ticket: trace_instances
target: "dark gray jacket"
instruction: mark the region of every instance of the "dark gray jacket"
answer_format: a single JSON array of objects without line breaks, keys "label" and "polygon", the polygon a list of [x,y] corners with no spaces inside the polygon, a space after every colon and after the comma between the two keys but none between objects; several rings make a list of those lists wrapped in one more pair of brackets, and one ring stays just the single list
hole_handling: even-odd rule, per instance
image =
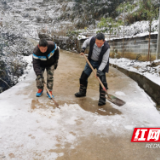
[{"label": "dark gray jacket", "polygon": [[36,74],[37,75],[42,74],[42,69],[40,68],[44,68],[49,67],[53,65],[58,65],[59,54],[59,50],[57,45],[53,42],[52,41],[48,41],[48,48],[46,52],[44,53],[43,53],[39,50],[38,46],[35,47],[33,53],[33,67]]}]

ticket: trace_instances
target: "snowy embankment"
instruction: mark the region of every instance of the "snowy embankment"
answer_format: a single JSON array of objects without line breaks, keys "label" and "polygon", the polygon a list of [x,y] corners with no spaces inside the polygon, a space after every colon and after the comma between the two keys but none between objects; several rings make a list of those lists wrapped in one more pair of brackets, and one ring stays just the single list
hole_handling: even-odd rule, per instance
[{"label": "snowy embankment", "polygon": [[110,63],[118,66],[125,69],[126,70],[130,71],[135,72],[144,76],[152,81],[157,84],[160,85],[160,60],[156,60],[151,63],[158,63],[159,61],[159,65],[158,65],[154,67],[152,67],[150,62],[146,61],[148,62],[140,62],[133,60],[132,60],[125,58],[115,59],[117,58],[110,58]]},{"label": "snowy embankment", "polygon": [[[115,34],[111,35],[109,39],[109,35],[108,33],[104,33],[106,36],[106,41],[111,40],[127,38],[143,37],[144,36],[149,35],[149,22],[147,21],[139,21],[137,22],[136,22],[130,25],[126,26],[120,26],[120,30]],[[87,35],[91,36],[95,34],[96,34],[97,31],[101,29],[98,28],[94,29],[87,28],[86,30],[79,30],[81,31],[80,35],[76,38],[79,40],[82,39],[86,39],[87,37],[83,35]],[[158,34],[158,25],[159,21],[158,20],[154,20],[152,23],[151,34]]]},{"label": "snowy embankment", "polygon": [[32,55],[28,56],[25,56],[22,58],[24,62],[25,61],[27,64],[27,65],[23,73],[25,73],[23,75],[18,78],[18,82],[23,81],[25,79],[32,67]]},{"label": "snowy embankment", "polygon": [[[149,21],[140,21],[136,22],[128,26],[121,26],[121,30],[119,31],[117,35],[119,39],[120,38],[127,38],[142,37],[148,35],[149,35]],[[158,25],[159,21],[158,20],[154,20],[152,23],[151,34],[157,34],[158,32]],[[113,38],[113,39],[117,39],[118,38]],[[112,40],[112,38],[110,39]]]}]

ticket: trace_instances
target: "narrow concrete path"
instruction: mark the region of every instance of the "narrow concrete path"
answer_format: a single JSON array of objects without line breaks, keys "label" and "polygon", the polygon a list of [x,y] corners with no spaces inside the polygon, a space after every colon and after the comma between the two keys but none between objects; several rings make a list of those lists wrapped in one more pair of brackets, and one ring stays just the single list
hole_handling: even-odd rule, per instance
[{"label": "narrow concrete path", "polygon": [[[149,149],[145,148],[145,143],[131,143],[132,129],[119,135],[114,134],[109,130],[119,129],[113,124],[117,122],[112,121],[111,129],[108,129],[109,136],[105,136],[104,134],[97,134],[97,131],[93,132],[86,136],[80,134],[75,148],[70,150],[70,144],[66,144],[65,149],[58,149],[57,152],[63,151],[66,154],[57,160],[105,160],[109,160],[140,159],[147,159],[145,160],[155,159],[160,156],[160,149]],[[54,92],[55,98],[61,106],[65,103],[70,104],[78,104],[83,109],[88,112],[94,113],[100,116],[110,116],[119,115],[123,117],[123,112],[122,114],[121,108],[117,107],[109,102],[103,107],[98,107],[99,91],[99,87],[98,83],[93,74],[90,76],[88,84],[87,96],[84,98],[75,98],[74,93],[78,92],[79,86],[79,78],[83,69],[85,65],[85,59],[81,56],[77,54],[64,51],[61,51],[60,60],[59,66],[55,73]],[[110,68],[110,72],[106,75],[109,88],[109,93],[113,94],[124,100],[128,103],[132,103],[133,105],[127,107],[132,107],[136,106],[143,101],[146,97],[151,101],[149,97],[138,87],[137,83],[132,80],[126,76],[122,73],[111,67]],[[71,134],[76,135],[76,130]],[[142,127],[140,122],[137,126]],[[35,92],[33,92],[32,97],[34,97]],[[87,125],[86,129],[91,126]],[[77,122],[77,126],[80,122]],[[128,122],[131,124],[134,122]],[[141,107],[141,104],[138,106]],[[127,126],[130,128],[130,125]]]},{"label": "narrow concrete path", "polygon": [[77,98],[73,95],[79,90],[79,78],[84,67],[85,63],[85,59],[77,54],[65,51],[61,51],[58,69],[55,72],[54,88],[53,92],[55,96],[55,100],[60,104],[60,109],[56,108],[53,102],[48,99],[45,91],[40,98],[35,97],[36,92],[35,79],[36,78],[33,69],[29,74],[26,80],[17,85],[11,89],[0,95],[0,101],[4,108],[6,109],[1,111],[8,115],[8,112],[15,111],[15,116],[13,113],[9,118],[4,116],[4,119],[0,120],[0,159],[10,159],[21,160],[25,159],[38,160],[119,160],[142,160],[158,160],[160,157],[160,148],[154,149],[145,148],[147,143],[130,143],[134,127],[160,127],[160,115],[151,99],[147,95],[135,82],[122,73],[111,67],[110,71],[107,75],[106,74],[110,93],[126,101],[126,105],[119,107],[107,101],[106,105],[102,107],[98,107],[99,91],[99,85],[93,74],[90,76],[88,85],[87,96],[83,98]]}]

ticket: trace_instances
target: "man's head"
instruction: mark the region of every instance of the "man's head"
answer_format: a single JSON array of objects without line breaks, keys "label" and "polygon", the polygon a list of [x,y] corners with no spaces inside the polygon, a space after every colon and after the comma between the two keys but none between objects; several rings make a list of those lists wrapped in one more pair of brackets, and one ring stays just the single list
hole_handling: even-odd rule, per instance
[{"label": "man's head", "polygon": [[105,41],[105,37],[103,33],[99,33],[96,35],[96,39],[95,42],[98,48],[99,46],[99,48],[102,47],[102,45],[103,45]]},{"label": "man's head", "polygon": [[47,51],[48,47],[48,42],[44,39],[40,39],[38,47],[42,53],[45,53]]}]

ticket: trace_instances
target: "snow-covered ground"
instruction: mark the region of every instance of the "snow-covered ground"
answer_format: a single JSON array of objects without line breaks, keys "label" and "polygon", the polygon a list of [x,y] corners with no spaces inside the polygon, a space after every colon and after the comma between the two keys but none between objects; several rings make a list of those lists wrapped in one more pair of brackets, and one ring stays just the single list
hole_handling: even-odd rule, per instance
[{"label": "snow-covered ground", "polygon": [[[120,32],[118,32],[118,37],[120,38],[124,38],[122,37],[127,38],[138,37],[142,37],[148,35],[149,35],[149,22],[147,21],[140,21],[136,22],[128,26],[124,26],[124,29],[122,25]],[[159,22],[158,20],[154,20],[152,23],[152,29],[151,27],[152,34],[158,34],[158,22]],[[112,38],[115,39],[117,38]]]},{"label": "snow-covered ground", "polygon": [[[118,107],[112,103],[111,106],[115,109],[122,113],[113,115],[112,112],[107,116],[103,116],[96,113],[92,113],[84,110],[77,104],[67,104],[61,105],[59,109],[52,107],[53,102],[46,102],[43,98],[39,99],[39,103],[35,104],[37,108],[33,109],[32,106],[35,100],[30,96],[32,89],[28,92],[27,88],[31,88],[31,84],[35,79],[35,74],[31,66],[31,56],[27,59],[30,64],[28,70],[29,73],[25,80],[21,81],[13,87],[0,94],[0,158],[10,160],[10,159],[21,160],[35,159],[54,160],[64,155],[62,151],[65,147],[66,144],[70,144],[69,150],[75,149],[79,142],[79,137],[87,137],[92,134],[104,137],[115,136],[123,136],[129,132],[132,132],[134,127],[159,127],[160,123],[160,113],[156,110],[155,104],[143,90],[133,81],[130,82],[130,89],[116,91],[115,94],[125,100],[126,104],[122,107]],[[60,145],[61,152],[56,152],[59,148]],[[103,112],[106,111],[102,108],[98,108]],[[46,106],[43,109],[40,105]],[[135,91],[130,91],[131,88]]]},{"label": "snow-covered ground", "polygon": [[32,63],[32,55],[28,56],[24,56],[23,58],[23,61],[27,62],[27,66],[24,71],[24,74],[18,78],[18,82],[23,81],[26,77],[31,69],[33,67],[31,61]]},{"label": "snow-covered ground", "polygon": [[[149,26],[148,21],[139,21],[137,22],[136,22],[130,25],[126,26],[120,26],[120,30],[116,33],[118,34],[114,34],[110,36],[109,35],[108,33],[104,33],[107,41],[110,40],[120,39],[125,38],[129,38],[142,37],[148,35],[149,35]],[[98,28],[92,29],[88,28],[85,30],[80,30],[81,32],[79,36],[77,38],[78,40],[87,38],[87,37],[83,35],[86,35],[92,36],[92,34],[97,34],[95,33],[101,29]],[[151,35],[152,34],[158,34],[158,25],[159,21],[158,20],[154,20],[152,23]]]},{"label": "snow-covered ground", "polygon": [[[26,60],[28,64],[23,76],[18,79],[19,83],[0,94],[0,159],[24,160],[28,160],[33,158],[38,159],[42,159],[53,160],[64,155],[64,152],[54,152],[60,143],[62,150],[68,142],[71,145],[69,149],[75,148],[78,143],[79,136],[87,136],[91,134],[95,134],[103,136],[108,136],[113,135],[120,136],[129,131],[132,131],[134,127],[159,127],[160,123],[160,115],[155,106],[155,104],[145,92],[138,87],[136,83],[130,85],[135,88],[135,92],[131,92],[130,95],[120,90],[114,93],[123,99],[127,102],[124,106],[120,108],[112,104],[113,108],[118,110],[123,114],[119,114],[112,116],[103,116],[83,110],[78,104],[65,104],[59,107],[61,109],[53,108],[42,100],[39,101],[46,106],[45,110],[38,105],[36,110],[31,108],[33,98],[30,97],[30,92],[26,94],[25,89],[36,79],[33,71],[31,61],[32,57],[28,56]],[[36,23],[36,18],[38,15],[32,11],[27,11],[27,5],[34,5],[26,2],[21,5],[17,2],[8,4],[13,7],[13,10],[18,11],[17,8],[22,9],[23,14],[29,14],[30,16],[26,18],[17,15],[13,12],[7,12],[4,14],[0,14],[2,18],[3,24],[0,28],[2,33],[19,34],[26,38],[34,38],[38,39],[38,31],[45,28],[48,32],[52,32],[51,25],[54,29],[57,25],[59,30],[60,28],[59,24],[52,25],[54,24]],[[123,58],[124,59],[110,59],[110,62],[126,69],[142,74],[154,82],[160,85],[160,76],[159,78],[160,67],[148,67],[149,62],[137,62]],[[125,28],[126,36],[143,36],[144,34],[148,34],[147,22],[138,22]],[[40,17],[45,15],[43,14],[48,14],[51,18],[56,19],[51,11],[45,13],[45,8],[41,9],[38,4],[34,4],[35,9],[37,9]],[[155,19],[152,31],[156,33],[158,21]],[[61,8],[60,4],[55,4],[53,12],[57,9]],[[60,10],[55,12],[57,16],[60,15]],[[100,111],[104,111],[102,107]],[[72,6],[70,3],[68,7]],[[93,32],[98,30],[96,28]],[[76,124],[80,121],[79,125]]]},{"label": "snow-covered ground", "polygon": [[[38,39],[38,33],[40,30],[44,30],[49,33],[50,33],[50,35],[53,30],[57,32],[61,30],[67,30],[67,27],[72,26],[74,26],[74,24],[78,19],[74,19],[74,22],[60,20],[62,21],[57,21],[58,18],[62,15],[63,11],[63,6],[65,6],[69,7],[72,12],[72,8],[75,4],[75,2],[69,2],[67,6],[67,2],[59,3],[57,1],[53,2],[49,2],[44,5],[40,5],[38,2],[27,0],[29,1],[23,2],[9,2],[7,3],[10,8],[10,9],[5,12],[0,12],[0,16],[2,17],[0,20],[3,23],[0,26],[1,29],[5,29],[5,31],[20,33],[22,35],[28,36],[25,34],[27,33],[29,37],[33,37]],[[149,26],[148,21],[141,21],[139,22],[135,22],[134,24],[126,26],[121,26],[121,28],[118,32],[116,36],[116,38],[121,38],[124,36],[125,38],[148,35]],[[95,24],[95,26],[91,25],[84,29],[79,31],[86,34],[89,33],[95,33],[99,30]],[[158,21],[159,20],[155,19],[152,24],[152,30],[151,28],[152,33],[156,34],[158,30]],[[98,21],[96,21],[96,24],[98,24]]]}]

